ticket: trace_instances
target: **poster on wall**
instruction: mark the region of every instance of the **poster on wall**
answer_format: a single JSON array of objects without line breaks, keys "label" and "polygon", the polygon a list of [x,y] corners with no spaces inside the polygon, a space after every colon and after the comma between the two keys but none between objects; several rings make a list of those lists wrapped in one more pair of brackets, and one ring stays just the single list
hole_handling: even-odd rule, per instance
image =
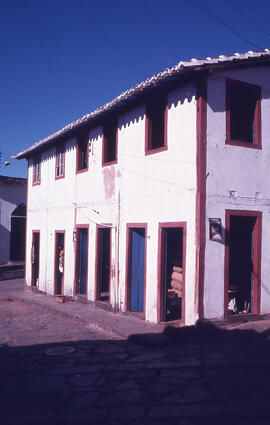
[{"label": "poster on wall", "polygon": [[222,232],[221,219],[219,218],[209,218],[209,220],[210,240],[215,241],[221,241],[222,239]]}]

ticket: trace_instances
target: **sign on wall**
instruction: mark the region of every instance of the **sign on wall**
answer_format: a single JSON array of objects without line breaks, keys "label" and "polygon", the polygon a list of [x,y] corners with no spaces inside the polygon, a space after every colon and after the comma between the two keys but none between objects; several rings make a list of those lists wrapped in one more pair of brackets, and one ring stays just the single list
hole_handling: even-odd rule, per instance
[{"label": "sign on wall", "polygon": [[219,218],[209,218],[209,228],[210,240],[217,241],[221,241],[222,239],[222,230],[221,219]]}]

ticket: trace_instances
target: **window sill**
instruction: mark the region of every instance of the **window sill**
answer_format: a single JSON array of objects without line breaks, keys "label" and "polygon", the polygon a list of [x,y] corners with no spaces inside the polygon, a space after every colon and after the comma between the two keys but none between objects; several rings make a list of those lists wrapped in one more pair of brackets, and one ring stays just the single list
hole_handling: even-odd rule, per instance
[{"label": "window sill", "polygon": [[39,186],[41,183],[41,181],[37,181],[39,182],[34,182],[33,181],[32,186]]},{"label": "window sill", "polygon": [[145,151],[145,155],[150,155],[162,152],[168,150],[167,144],[166,146],[159,147],[154,149],[148,149]]},{"label": "window sill", "polygon": [[102,167],[104,167],[117,164],[118,161],[116,160],[108,162],[103,162],[102,165]]},{"label": "window sill", "polygon": [[60,175],[62,176],[55,176],[55,180],[60,180],[65,178],[65,175]]},{"label": "window sill", "polygon": [[240,141],[238,140],[230,139],[226,139],[225,144],[228,145],[241,147],[253,149],[261,150],[262,148],[261,144],[254,144],[247,142]]},{"label": "window sill", "polygon": [[83,169],[77,170],[76,169],[76,174],[80,174],[88,171],[88,167]]}]

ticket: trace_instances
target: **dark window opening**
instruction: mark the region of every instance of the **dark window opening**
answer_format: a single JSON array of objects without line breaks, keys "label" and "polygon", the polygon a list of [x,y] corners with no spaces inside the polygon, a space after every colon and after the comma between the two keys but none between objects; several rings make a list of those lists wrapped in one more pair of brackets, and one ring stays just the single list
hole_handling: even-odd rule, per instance
[{"label": "dark window opening", "polygon": [[249,313],[253,312],[253,296],[254,276],[253,270],[254,248],[254,229],[256,221],[256,217],[242,216],[230,216],[230,222],[229,247],[230,251],[229,256],[229,276],[228,299],[228,308],[230,314],[245,313]]},{"label": "dark window opening", "polygon": [[78,136],[77,137],[77,171],[84,170],[86,170],[88,167],[88,137],[87,137],[84,135],[80,135]]},{"label": "dark window opening", "polygon": [[103,164],[105,164],[112,163],[117,161],[117,122],[115,121],[110,121],[110,122],[103,126]]},{"label": "dark window opening", "polygon": [[183,228],[163,228],[162,242],[163,260],[162,268],[163,290],[163,321],[167,321],[182,320],[184,284],[183,245]]},{"label": "dark window opening", "polygon": [[227,139],[232,142],[242,142],[254,145],[259,145],[260,143],[260,87],[244,83],[238,81],[228,80],[227,83],[227,112],[228,116]]},{"label": "dark window opening", "polygon": [[65,149],[64,145],[60,145],[62,146],[57,146],[56,151],[56,177],[64,177],[65,169]]},{"label": "dark window opening", "polygon": [[152,150],[164,147],[166,147],[167,142],[166,137],[167,113],[167,98],[160,97],[151,100],[147,105],[146,110],[147,123],[146,132],[146,151]]},{"label": "dark window opening", "polygon": [[41,175],[40,171],[41,167],[41,157],[42,156],[38,155],[34,157],[33,162],[33,184],[39,184],[41,181]]}]

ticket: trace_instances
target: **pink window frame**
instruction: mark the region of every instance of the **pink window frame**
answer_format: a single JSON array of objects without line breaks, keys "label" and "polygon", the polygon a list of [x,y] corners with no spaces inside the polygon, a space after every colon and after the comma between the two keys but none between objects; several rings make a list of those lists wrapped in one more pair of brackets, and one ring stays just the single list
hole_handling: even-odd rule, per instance
[{"label": "pink window frame", "polygon": [[[61,179],[65,177],[65,144],[61,145],[56,147],[56,152],[55,169],[55,180],[57,180]],[[63,154],[63,174],[58,176],[57,175],[57,168],[59,159],[61,154]]]},{"label": "pink window frame", "polygon": [[[229,145],[249,148],[254,149],[262,149],[261,132],[261,87],[256,85],[236,80],[230,79],[226,79],[226,144]],[[236,84],[243,87],[247,87],[248,89],[253,91],[256,96],[256,104],[254,116],[254,143],[247,142],[231,139],[231,121],[230,98],[230,88],[232,84]]]},{"label": "pink window frame", "polygon": [[168,97],[166,97],[165,107],[164,112],[164,137],[163,146],[157,148],[153,148],[151,147],[152,141],[152,129],[150,126],[150,119],[148,116],[148,109],[149,105],[146,105],[145,120],[145,155],[149,155],[164,151],[168,149],[167,141],[168,125]]},{"label": "pink window frame", "polygon": [[106,161],[107,154],[108,148],[108,140],[105,136],[104,126],[103,125],[102,132],[102,167],[112,165],[117,164],[118,160],[118,120],[115,125],[116,125],[115,144],[115,159],[112,161]]}]

